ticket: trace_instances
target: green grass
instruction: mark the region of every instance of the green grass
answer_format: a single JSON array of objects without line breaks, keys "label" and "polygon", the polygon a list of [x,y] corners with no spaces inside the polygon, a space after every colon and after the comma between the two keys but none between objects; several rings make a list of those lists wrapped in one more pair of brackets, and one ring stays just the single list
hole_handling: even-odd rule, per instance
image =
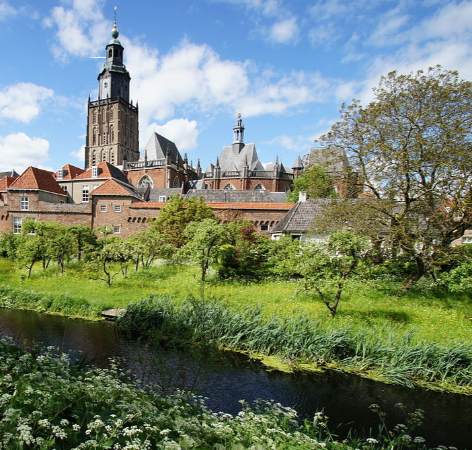
[{"label": "green grass", "polygon": [[[211,282],[205,284],[205,297],[222,299],[228,307],[236,311],[256,305],[261,306],[266,317],[288,317],[301,314],[313,319],[353,329],[378,326],[415,331],[415,339],[442,343],[469,339],[472,332],[472,298],[468,295],[439,292],[429,287],[426,281],[422,282],[409,293],[398,293],[393,282],[356,280],[350,283],[343,294],[337,316],[334,320],[329,317],[326,307],[318,300],[297,292],[297,286],[294,282],[269,280],[257,283]],[[54,267],[44,271],[38,265],[29,279],[24,277],[24,271],[19,271],[5,259],[0,259],[0,284],[45,294],[56,298],[63,296],[91,301],[98,309],[120,308],[154,294],[170,294],[177,303],[184,301],[190,295],[200,298],[202,293],[199,269],[193,266],[178,266],[159,264],[150,269],[136,272],[130,268],[129,277],[125,279],[119,273],[111,287],[107,287],[105,282],[89,278],[94,275],[87,273],[76,264],[69,265],[64,276]]]}]

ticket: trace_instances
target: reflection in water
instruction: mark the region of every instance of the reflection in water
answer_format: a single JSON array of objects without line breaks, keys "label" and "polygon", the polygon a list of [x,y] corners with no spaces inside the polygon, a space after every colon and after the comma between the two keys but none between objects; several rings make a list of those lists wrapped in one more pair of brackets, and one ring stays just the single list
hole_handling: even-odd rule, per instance
[{"label": "reflection in water", "polygon": [[19,341],[36,342],[47,346],[52,345],[65,352],[82,352],[86,358],[103,367],[107,365],[110,358],[119,358],[125,370],[129,370],[137,380],[158,383],[164,393],[169,393],[176,387],[194,390],[208,399],[207,404],[211,409],[236,414],[240,409],[240,398],[250,402],[259,398],[275,401],[298,410],[301,417],[310,418],[315,412],[324,410],[333,429],[339,422],[346,425],[335,430],[339,435],[350,427],[360,430],[378,429],[377,417],[367,408],[374,403],[379,404],[395,424],[404,420],[394,406],[397,402],[405,404],[410,412],[418,408],[425,410],[425,419],[423,427],[415,433],[427,439],[429,446],[442,444],[472,449],[472,399],[468,397],[381,384],[358,377],[332,372],[320,374],[286,374],[278,372],[267,372],[257,363],[237,354],[226,352],[219,353],[218,357],[200,349],[177,350],[168,348],[151,349],[147,344],[130,339],[118,332],[112,323],[94,323],[22,311],[0,310],[0,335],[13,337]]}]

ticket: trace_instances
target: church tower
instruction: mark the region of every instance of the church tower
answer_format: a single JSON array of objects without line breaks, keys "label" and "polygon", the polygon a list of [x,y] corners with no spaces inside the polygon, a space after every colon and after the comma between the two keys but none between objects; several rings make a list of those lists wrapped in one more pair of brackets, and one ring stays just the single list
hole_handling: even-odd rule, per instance
[{"label": "church tower", "polygon": [[98,77],[99,85],[99,91],[98,100],[94,101],[89,100],[88,107],[87,132],[85,150],[85,170],[104,161],[114,165],[126,165],[127,162],[139,160],[138,111],[138,107],[129,102],[130,75],[123,63],[123,47],[118,39],[119,33],[115,20],[114,26],[111,33],[112,39],[106,47],[106,60],[102,70]]}]

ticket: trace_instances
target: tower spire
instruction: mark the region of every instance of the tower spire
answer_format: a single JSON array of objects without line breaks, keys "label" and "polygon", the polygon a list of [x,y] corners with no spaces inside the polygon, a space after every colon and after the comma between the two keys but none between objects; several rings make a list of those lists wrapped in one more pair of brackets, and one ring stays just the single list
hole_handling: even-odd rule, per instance
[{"label": "tower spire", "polygon": [[237,118],[236,124],[233,128],[234,133],[233,144],[244,144],[244,130],[245,130],[241,116],[241,114],[239,111]]}]

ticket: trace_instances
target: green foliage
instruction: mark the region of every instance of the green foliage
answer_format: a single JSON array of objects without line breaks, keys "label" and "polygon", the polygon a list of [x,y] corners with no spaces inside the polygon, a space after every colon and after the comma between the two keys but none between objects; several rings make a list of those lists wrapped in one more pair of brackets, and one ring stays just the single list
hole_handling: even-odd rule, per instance
[{"label": "green foliage", "polygon": [[[381,78],[379,86],[374,89],[375,99],[364,107],[358,101],[342,107],[341,118],[320,141],[329,150],[344,149],[354,172],[356,172],[365,194],[371,196],[370,201],[350,201],[338,202],[338,206],[344,204],[344,208],[339,208],[325,221],[333,227],[345,226],[347,221],[360,232],[366,229],[362,224],[370,223],[367,229],[377,229],[377,233],[387,234],[382,247],[394,255],[399,252],[409,256],[416,269],[404,281],[404,288],[409,289],[427,272],[433,273],[447,262],[452,251],[450,244],[472,226],[472,161],[469,156],[472,146],[470,131],[472,127],[472,83],[459,79],[457,72],[444,70],[437,66],[425,72],[419,70],[416,74],[404,75],[393,72]],[[361,217],[360,221],[350,220],[353,216]]]},{"label": "green foliage", "polygon": [[275,316],[265,317],[260,308],[254,307],[233,311],[217,300],[200,301],[190,297],[177,307],[168,296],[153,296],[142,301],[129,305],[124,316],[119,319],[117,326],[133,333],[144,333],[191,342],[200,342],[268,355],[276,355],[289,361],[292,367],[300,363],[333,366],[347,371],[361,373],[402,385],[413,386],[414,382],[433,383],[445,387],[449,385],[472,387],[472,344],[465,342],[450,342],[443,346],[423,341],[415,342],[413,332],[406,333],[399,328],[372,326],[365,328],[342,327],[333,324],[328,326],[301,313],[285,317]]},{"label": "green foliage", "polygon": [[295,203],[298,201],[300,192],[306,192],[308,198],[335,198],[337,196],[333,181],[331,177],[321,165],[314,165],[307,168],[299,177],[294,179],[291,190],[287,195],[287,201]]},{"label": "green foliage", "polygon": [[158,218],[150,222],[149,227],[165,235],[168,239],[169,243],[178,248],[182,247],[188,240],[183,233],[188,224],[206,219],[212,219],[217,220],[215,215],[209,206],[204,202],[202,197],[198,199],[192,198],[182,198],[179,196],[174,196],[165,204],[161,210]]},{"label": "green foliage", "polygon": [[181,257],[186,257],[190,260],[198,263],[201,269],[201,281],[205,281],[208,269],[212,263],[217,260],[219,254],[220,246],[229,240],[228,231],[227,227],[211,218],[207,218],[197,222],[190,222],[181,236],[188,242],[181,248],[179,253]]},{"label": "green foliage", "polygon": [[[126,449],[183,449],[264,449],[268,448],[289,449],[310,449],[335,448],[315,440],[316,428],[305,424],[302,431],[296,420],[295,411],[270,402],[260,402],[253,408],[243,402],[243,411],[236,416],[211,412],[205,405],[203,400],[192,394],[182,392],[169,396],[160,396],[150,387],[146,389],[137,389],[114,364],[108,369],[87,368],[82,369],[73,363],[67,355],[56,355],[53,349],[23,352],[8,341],[0,340],[0,389],[2,393],[0,400],[0,446],[8,450],[29,449],[33,450]],[[350,449],[346,444],[340,444],[337,449]]]},{"label": "green foliage", "polygon": [[333,318],[336,314],[337,310],[346,281],[353,275],[356,268],[365,255],[366,251],[369,247],[367,239],[347,231],[337,231],[332,234],[326,242],[310,243],[295,241],[291,242],[286,240],[279,242],[278,249],[272,257],[274,264],[274,271],[279,274],[300,278],[304,290],[308,293],[313,293],[321,299],[328,309]]}]

